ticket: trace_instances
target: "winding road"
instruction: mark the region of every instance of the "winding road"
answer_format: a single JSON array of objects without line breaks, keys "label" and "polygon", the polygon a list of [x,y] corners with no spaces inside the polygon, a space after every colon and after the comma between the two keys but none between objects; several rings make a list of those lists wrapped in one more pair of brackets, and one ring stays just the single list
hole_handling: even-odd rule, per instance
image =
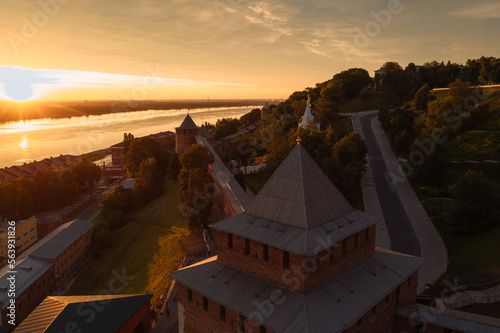
[{"label": "winding road", "polygon": [[395,156],[377,117],[379,112],[375,110],[353,114],[349,114],[352,118],[355,131],[362,135],[367,145],[368,151],[368,159],[366,175],[362,181],[363,193],[367,213],[381,217],[377,225],[377,246],[385,247],[395,251],[424,258],[425,263],[419,272],[419,291],[423,289],[425,284],[432,284],[447,270],[447,251],[443,241],[427,214],[406,177],[401,171],[398,160]]}]

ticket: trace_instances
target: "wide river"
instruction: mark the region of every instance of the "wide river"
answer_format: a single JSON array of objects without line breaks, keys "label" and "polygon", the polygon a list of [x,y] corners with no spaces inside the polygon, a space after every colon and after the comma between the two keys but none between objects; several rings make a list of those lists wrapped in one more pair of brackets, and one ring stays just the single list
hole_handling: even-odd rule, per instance
[{"label": "wide river", "polygon": [[[57,119],[41,119],[11,122],[0,124],[0,168],[17,165],[63,154],[78,155],[105,148],[122,141],[124,133],[132,133],[135,137],[139,137],[164,131],[172,131],[181,124],[188,111],[184,110],[153,110],[106,114],[95,116],[87,116]],[[253,107],[240,107],[200,109],[188,110],[196,125],[201,126],[204,122],[215,123],[217,119],[230,117],[237,118],[259,106]]]}]

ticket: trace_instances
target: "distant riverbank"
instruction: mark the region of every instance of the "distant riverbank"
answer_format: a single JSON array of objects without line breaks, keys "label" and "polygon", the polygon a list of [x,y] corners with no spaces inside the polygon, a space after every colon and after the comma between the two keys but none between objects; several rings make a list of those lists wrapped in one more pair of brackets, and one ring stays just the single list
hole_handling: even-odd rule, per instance
[{"label": "distant riverbank", "polygon": [[149,110],[74,117],[70,118],[54,119],[49,118],[21,121],[14,121],[0,124],[0,167],[8,167],[63,154],[80,155],[106,148],[123,140],[123,133],[132,133],[136,138],[165,131],[174,131],[176,127],[180,125],[188,112],[197,125],[200,126],[205,122],[215,123],[219,118],[238,118],[256,108],[260,108],[261,104],[244,107],[225,107],[204,109],[156,110]]},{"label": "distant riverbank", "polygon": [[39,101],[27,103],[21,103],[4,101],[0,101],[0,123],[11,121],[29,120],[51,118],[49,119],[67,118],[85,116],[148,110],[206,109],[210,108],[233,107],[261,106],[267,101],[272,104],[272,100],[228,100],[223,99],[209,100],[192,99],[194,100],[169,100],[151,101],[147,100],[117,101]]}]

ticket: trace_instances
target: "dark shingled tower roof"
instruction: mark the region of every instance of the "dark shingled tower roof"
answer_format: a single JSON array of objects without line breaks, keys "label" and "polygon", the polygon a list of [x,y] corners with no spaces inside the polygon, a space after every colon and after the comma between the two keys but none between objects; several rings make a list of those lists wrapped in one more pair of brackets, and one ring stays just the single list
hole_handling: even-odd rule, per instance
[{"label": "dark shingled tower roof", "polygon": [[180,126],[175,129],[197,129],[198,127],[194,122],[190,116],[191,115],[187,114],[184,120]]},{"label": "dark shingled tower roof", "polygon": [[308,153],[301,144],[296,146],[257,195],[246,210],[247,214],[299,228],[310,229],[334,220],[354,211],[354,209]]},{"label": "dark shingled tower roof", "polygon": [[[376,223],[376,218],[365,213],[354,209],[308,153],[303,146],[297,145],[274,173],[243,213],[212,224],[212,228],[254,240],[258,242],[300,255],[314,255],[340,241]],[[318,244],[318,239],[328,239]]]}]

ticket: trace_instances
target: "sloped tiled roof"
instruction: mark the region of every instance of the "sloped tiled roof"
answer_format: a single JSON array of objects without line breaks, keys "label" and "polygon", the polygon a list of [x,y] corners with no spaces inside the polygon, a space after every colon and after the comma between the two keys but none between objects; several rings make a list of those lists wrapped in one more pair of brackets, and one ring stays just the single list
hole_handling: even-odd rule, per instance
[{"label": "sloped tiled roof", "polygon": [[[16,295],[19,296],[52,267],[53,264],[44,260],[43,260],[30,257],[21,259],[16,262],[16,266],[13,271],[17,271],[15,280],[16,286]],[[10,268],[6,265],[2,270],[2,275],[0,278],[0,303],[3,310],[8,306],[10,297],[9,296],[10,292],[9,291],[10,281],[6,279],[13,274],[9,274]]]},{"label": "sloped tiled roof", "polygon": [[188,113],[185,118],[181,125],[178,127],[176,128],[179,129],[197,129],[198,127],[194,122]]},{"label": "sloped tiled roof", "polygon": [[307,152],[301,144],[296,146],[260,191],[245,211],[247,214],[299,228],[306,229],[311,229],[339,218],[355,210]]},{"label": "sloped tiled roof", "polygon": [[267,100],[262,108],[262,110],[268,110],[269,108],[269,107]]},{"label": "sloped tiled roof", "polygon": [[[215,256],[204,261],[187,267],[169,275],[183,285],[236,312],[276,332],[290,332],[320,333],[341,332],[351,326],[419,268],[423,265],[423,259],[377,248],[376,250],[315,288],[305,293],[298,292],[220,261]],[[256,312],[256,304],[263,304],[268,300],[275,299],[278,294],[280,302],[273,302],[273,310],[267,315],[263,316]]]},{"label": "sloped tiled roof", "polygon": [[210,134],[204,125],[201,125],[199,132],[199,135],[203,136],[208,139],[212,139],[213,137],[214,136]]},{"label": "sloped tiled roof", "polygon": [[[151,299],[152,295],[148,294],[146,295],[103,295],[81,296],[49,296],[20,324],[14,332],[18,333],[59,332],[66,332],[67,324],[71,322],[83,332],[116,332],[126,324],[139,309]],[[87,311],[98,306],[99,311]],[[92,313],[92,320],[89,319]]]},{"label": "sloped tiled roof", "polygon": [[211,226],[214,229],[230,233],[242,237],[286,251],[300,255],[309,256],[313,256],[322,251],[340,242],[345,238],[353,234],[360,232],[376,223],[377,218],[360,211],[354,211],[344,216],[306,231],[304,229],[279,223],[249,215],[245,212],[218,222]]},{"label": "sloped tiled roof", "polygon": [[57,228],[41,240],[36,244],[31,247],[33,248],[25,252],[31,256],[39,258],[52,260],[56,258],[78,239],[80,237],[85,234],[93,228],[94,224],[82,219],[76,219]]}]

